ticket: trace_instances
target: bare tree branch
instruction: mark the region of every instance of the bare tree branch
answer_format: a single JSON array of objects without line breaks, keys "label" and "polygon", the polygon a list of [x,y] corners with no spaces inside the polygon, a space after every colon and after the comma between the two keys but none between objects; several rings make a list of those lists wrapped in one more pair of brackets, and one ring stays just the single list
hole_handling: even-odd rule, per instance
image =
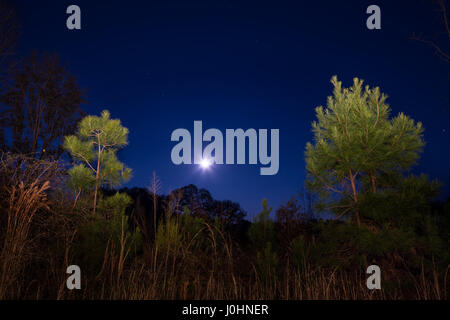
[{"label": "bare tree branch", "polygon": [[[438,44],[436,39],[430,39],[425,37],[421,34],[417,35],[413,34],[411,38],[413,40],[421,42],[426,44],[433,48],[439,57],[446,62],[450,62],[450,51],[443,48],[449,45],[448,42],[446,46],[442,44]],[[446,34],[446,38],[450,41],[450,31],[448,13],[449,0],[437,0],[433,2],[435,2],[439,8],[438,11],[439,11],[444,25],[444,29]]]}]

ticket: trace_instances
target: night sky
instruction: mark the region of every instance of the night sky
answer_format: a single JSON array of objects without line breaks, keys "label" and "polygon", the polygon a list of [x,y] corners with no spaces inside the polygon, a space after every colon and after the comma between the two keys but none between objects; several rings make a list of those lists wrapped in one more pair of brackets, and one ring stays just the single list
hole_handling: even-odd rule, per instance
[{"label": "night sky", "polygon": [[[215,199],[238,201],[251,217],[260,210],[262,198],[266,197],[274,208],[302,190],[305,174],[304,152],[306,143],[312,140],[311,123],[315,118],[314,107],[326,104],[326,99],[331,93],[330,78],[336,74],[346,87],[352,85],[352,77],[360,77],[371,86],[379,86],[386,94],[394,115],[403,112],[424,124],[426,147],[416,172],[424,172],[448,185],[450,181],[450,125],[449,64],[440,60],[429,46],[409,39],[414,31],[432,35],[440,30],[438,17],[430,1],[235,1],[213,0],[197,2],[188,0],[178,1],[21,1],[16,1],[21,24],[21,34],[18,46],[18,56],[28,55],[33,50],[58,53],[62,61],[86,91],[88,104],[83,107],[88,114],[98,114],[106,108],[130,130],[129,145],[120,152],[120,159],[133,169],[134,176],[126,186],[148,187],[154,169],[161,180],[163,193],[191,183],[209,190]],[[203,129],[250,128],[280,129],[280,167],[277,176],[263,176],[259,174],[260,165],[216,165],[204,172],[196,165],[173,165],[170,156],[174,143],[170,141],[172,130],[186,128],[193,133],[193,120],[203,120]],[[66,28],[66,7],[72,4],[80,5],[82,15],[82,30],[71,31]],[[374,3],[381,7],[382,29],[370,31],[366,27],[366,7]],[[443,197],[450,194],[446,185]]]}]

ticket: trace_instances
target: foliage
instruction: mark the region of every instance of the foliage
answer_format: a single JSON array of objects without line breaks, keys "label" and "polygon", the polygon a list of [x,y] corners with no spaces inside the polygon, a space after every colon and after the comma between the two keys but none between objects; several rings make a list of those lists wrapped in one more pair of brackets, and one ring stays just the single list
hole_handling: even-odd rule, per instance
[{"label": "foliage", "polygon": [[426,175],[417,176],[411,175],[397,181],[395,185],[390,188],[385,189],[376,194],[369,193],[362,196],[358,207],[361,215],[370,224],[375,227],[381,227],[382,225],[389,224],[393,227],[413,227],[422,222],[425,216],[429,215],[431,210],[430,203],[439,193],[440,184],[436,181],[430,181]]},{"label": "foliage", "polygon": [[307,220],[306,218],[306,214],[296,198],[292,197],[294,198],[289,199],[287,203],[280,206],[276,211],[276,233],[280,246],[289,246],[291,240],[304,231],[304,228]]},{"label": "foliage", "polygon": [[184,208],[187,207],[192,215],[203,218],[206,220],[214,221],[216,217],[228,226],[234,225],[240,223],[243,219],[246,213],[238,204],[228,200],[220,201],[213,199],[208,190],[200,189],[193,185],[189,185],[171,192],[172,194],[181,193],[180,204],[180,208]]},{"label": "foliage", "polygon": [[305,239],[304,235],[299,235],[292,240],[291,243],[292,252],[291,255],[294,266],[299,267],[303,266],[307,263],[308,255],[308,250],[307,243]]},{"label": "foliage", "polygon": [[156,239],[156,246],[158,249],[167,253],[176,253],[180,249],[182,241],[182,235],[180,231],[180,226],[176,218],[171,215],[170,213],[166,213],[166,218],[164,223],[160,224],[157,230]]},{"label": "foliage", "polygon": [[272,210],[272,207],[269,207],[268,204],[267,199],[263,199],[262,204],[263,209],[254,219],[253,223],[249,230],[249,237],[252,242],[256,248],[261,249],[265,248],[268,242],[275,243],[275,229],[273,220],[270,219],[270,214]]},{"label": "foliage", "polygon": [[204,220],[191,214],[188,208],[185,206],[184,213],[179,217],[180,219],[181,230],[183,237],[184,243],[188,244],[189,247],[204,248],[206,244],[206,237],[204,232],[203,232],[205,228],[204,224]]},{"label": "foliage", "polygon": [[203,219],[192,215],[189,209],[185,206],[183,214],[174,216],[170,211],[166,211],[166,215],[164,221],[159,226],[157,230],[156,245],[161,251],[176,253],[181,247],[183,243],[185,245],[184,250],[188,250],[205,249],[207,244],[205,230],[205,223]]},{"label": "foliage", "polygon": [[128,218],[125,214],[126,209],[132,202],[131,198],[127,195],[123,193],[116,193],[115,195],[100,199],[98,209],[95,215],[91,215],[87,217],[85,222],[80,226],[79,237],[77,241],[74,245],[75,249],[75,255],[79,257],[84,263],[89,264],[89,269],[94,270],[100,267],[108,247],[112,248],[112,252],[117,252],[123,246],[124,251],[136,253],[141,251],[142,243],[142,236],[138,227],[133,230],[129,230],[129,223]]},{"label": "foliage", "polygon": [[95,185],[95,176],[92,175],[92,171],[88,169],[85,165],[79,164],[74,166],[68,170],[69,179],[68,183],[70,188],[73,190],[80,191],[84,189],[92,189]]},{"label": "foliage", "polygon": [[257,252],[256,262],[260,276],[264,283],[274,283],[277,279],[278,265],[278,258],[277,254],[274,250],[273,246],[271,242],[267,242],[263,250]]},{"label": "foliage", "polygon": [[276,273],[278,262],[278,257],[274,249],[276,239],[275,236],[275,226],[273,220],[269,218],[273,207],[269,207],[267,199],[263,199],[262,204],[263,209],[254,219],[254,221],[249,230],[249,237],[256,251],[256,260],[258,269],[261,273],[262,279],[266,282],[270,281],[276,278]]}]

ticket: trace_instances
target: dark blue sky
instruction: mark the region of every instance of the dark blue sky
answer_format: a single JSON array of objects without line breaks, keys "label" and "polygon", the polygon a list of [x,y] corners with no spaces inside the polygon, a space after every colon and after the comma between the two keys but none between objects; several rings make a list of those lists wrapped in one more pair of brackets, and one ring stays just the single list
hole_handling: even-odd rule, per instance
[{"label": "dark blue sky", "polygon": [[[215,198],[238,201],[251,216],[259,211],[262,198],[267,197],[270,204],[276,207],[301,190],[305,176],[304,161],[304,144],[312,139],[311,126],[316,105],[325,105],[332,88],[329,79],[335,74],[349,87],[353,77],[359,77],[372,86],[379,86],[388,96],[393,113],[403,112],[424,123],[427,146],[416,172],[424,172],[449,184],[450,128],[449,64],[442,62],[428,46],[408,39],[414,31],[433,35],[439,28],[437,17],[429,1],[228,1],[220,0],[198,1],[78,1],[21,1],[17,2],[22,27],[18,53],[22,56],[34,49],[58,53],[64,63],[87,91],[88,104],[83,108],[91,115],[107,109],[130,129],[129,144],[120,154],[120,158],[134,170],[134,176],[127,186],[148,186],[154,169],[161,179],[164,193],[191,183],[209,190]],[[204,173],[195,166],[173,165],[169,155],[174,144],[170,140],[171,132],[178,127],[193,130],[193,120],[202,120],[204,129],[217,128],[225,132],[225,128],[280,128],[280,169],[276,176],[259,176],[259,165],[217,165]],[[66,7],[71,4],[80,5],[82,14],[82,31],[69,31],[66,27]],[[369,31],[366,27],[366,7],[375,3],[381,7],[382,30]]]}]

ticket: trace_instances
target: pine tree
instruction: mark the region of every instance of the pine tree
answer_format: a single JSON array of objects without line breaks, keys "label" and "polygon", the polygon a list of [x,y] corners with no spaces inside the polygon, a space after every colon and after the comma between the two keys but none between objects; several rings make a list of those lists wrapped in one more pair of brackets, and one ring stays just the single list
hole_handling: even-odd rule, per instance
[{"label": "pine tree", "polygon": [[401,113],[394,117],[390,117],[390,107],[386,102],[387,96],[379,91],[378,87],[370,89],[368,85],[363,88],[363,81],[355,77],[352,88],[342,88],[342,84],[335,76],[330,80],[334,87],[333,96],[328,97],[326,109],[321,106],[316,108],[317,121],[312,123],[314,142],[306,145],[306,167],[309,178],[308,183],[312,190],[317,191],[326,204],[325,208],[334,212],[341,216],[352,212],[355,220],[360,226],[360,217],[357,209],[360,193],[377,193],[380,189],[391,186],[402,175],[400,174],[416,163],[424,146],[422,124]]},{"label": "pine tree", "polygon": [[131,177],[131,169],[127,168],[118,159],[116,154],[119,149],[127,145],[128,129],[122,126],[120,120],[116,119],[110,119],[110,113],[106,110],[102,112],[100,117],[96,116],[87,116],[80,121],[76,135],[65,136],[64,147],[74,158],[74,166],[69,170],[70,184],[79,194],[82,190],[94,188],[94,199],[93,210],[95,215],[97,205],[98,189],[103,186],[116,187]]}]

